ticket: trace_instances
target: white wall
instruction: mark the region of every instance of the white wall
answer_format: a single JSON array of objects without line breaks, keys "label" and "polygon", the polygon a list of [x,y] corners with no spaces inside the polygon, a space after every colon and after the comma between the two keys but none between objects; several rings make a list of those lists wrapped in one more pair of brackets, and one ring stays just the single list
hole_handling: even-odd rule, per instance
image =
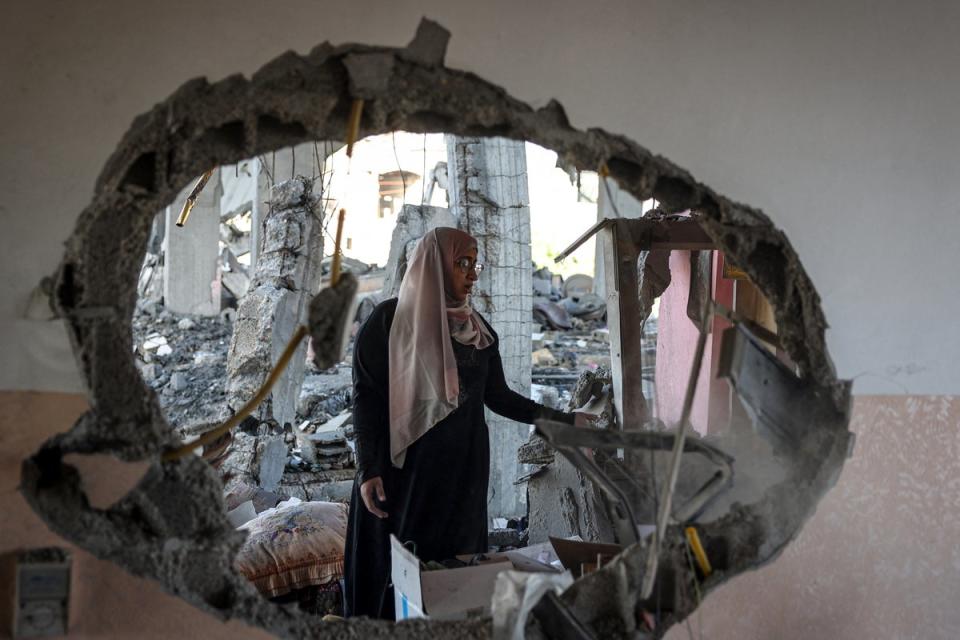
[{"label": "white wall", "polygon": [[170,94],[187,78],[204,75],[214,80],[235,72],[251,73],[286,48],[305,52],[323,39],[401,45],[409,40],[422,14],[438,20],[453,32],[447,64],[477,73],[537,107],[557,97],[577,127],[599,126],[630,137],[673,160],[722,193],[760,207],[787,232],[822,295],[831,329],[828,340],[841,377],[855,377],[857,393],[960,394],[957,259],[960,254],[960,125],[960,86],[958,82],[960,6],[954,3],[716,1],[535,2],[428,0],[417,2],[127,2],[63,2],[7,3],[0,31],[0,195],[2,280],[0,284],[0,388],[72,389],[78,384],[60,328],[19,319],[31,287],[55,268],[78,213],[88,202],[97,173],[134,117]]}]

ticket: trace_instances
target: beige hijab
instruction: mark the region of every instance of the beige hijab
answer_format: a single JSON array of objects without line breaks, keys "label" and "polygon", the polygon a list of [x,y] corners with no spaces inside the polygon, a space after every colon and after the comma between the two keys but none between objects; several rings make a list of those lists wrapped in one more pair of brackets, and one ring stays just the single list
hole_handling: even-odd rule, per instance
[{"label": "beige hijab", "polygon": [[398,302],[389,336],[389,376],[390,450],[392,463],[397,467],[402,467],[408,447],[458,407],[459,379],[451,338],[482,350],[493,343],[493,337],[468,300],[458,301],[451,299],[447,282],[456,267],[454,263],[477,245],[473,237],[457,229],[442,227],[430,231],[419,241],[402,281],[398,297]]}]

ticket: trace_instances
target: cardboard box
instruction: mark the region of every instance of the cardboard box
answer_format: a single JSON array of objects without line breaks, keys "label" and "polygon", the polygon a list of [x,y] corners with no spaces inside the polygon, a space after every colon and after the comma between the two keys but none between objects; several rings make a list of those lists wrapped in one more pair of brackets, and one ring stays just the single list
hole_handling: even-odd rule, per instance
[{"label": "cardboard box", "polygon": [[[535,571],[557,573],[559,569],[537,559],[545,549],[546,544],[505,552],[486,554],[488,560],[478,565],[452,569],[421,571],[419,558],[391,535],[392,578],[394,589],[396,620],[423,617],[451,620],[462,619],[489,613],[496,578],[499,573],[506,570]],[[459,556],[463,560],[468,562],[471,556]]]},{"label": "cardboard box", "polygon": [[577,540],[549,537],[550,542],[561,564],[572,573],[575,579],[608,563],[611,559],[622,551],[622,546],[614,544],[596,543]]}]

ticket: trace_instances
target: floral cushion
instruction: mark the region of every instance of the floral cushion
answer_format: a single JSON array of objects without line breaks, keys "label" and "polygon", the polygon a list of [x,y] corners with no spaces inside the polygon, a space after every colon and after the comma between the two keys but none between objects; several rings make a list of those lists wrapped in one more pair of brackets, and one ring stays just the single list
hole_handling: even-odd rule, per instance
[{"label": "floral cushion", "polygon": [[265,511],[238,528],[250,532],[235,561],[235,566],[265,597],[276,597],[297,589],[327,584],[340,579],[343,574],[344,549],[347,524],[347,505],[339,503],[307,502],[292,499],[281,503],[275,508]]}]

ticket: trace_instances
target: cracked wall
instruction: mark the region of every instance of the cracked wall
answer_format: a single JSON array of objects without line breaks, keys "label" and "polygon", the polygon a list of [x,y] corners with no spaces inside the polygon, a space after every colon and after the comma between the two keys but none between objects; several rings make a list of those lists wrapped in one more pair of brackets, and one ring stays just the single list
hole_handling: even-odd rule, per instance
[{"label": "cracked wall", "polygon": [[[760,211],[732,201],[696,181],[684,170],[627,139],[594,129],[584,132],[572,128],[558,102],[534,110],[474,75],[448,69],[442,65],[447,33],[426,22],[407,49],[322,44],[305,56],[285,53],[248,79],[236,75],[211,85],[201,78],[187,83],[163,103],[137,119],[100,176],[92,204],[82,212],[58,274],[54,303],[65,318],[93,407],[68,433],[50,439],[23,467],[23,494],[51,528],[99,557],[114,561],[136,574],[157,578],[168,591],[221,618],[239,618],[283,637],[314,637],[321,633],[314,621],[268,604],[228,568],[240,540],[224,518],[217,477],[203,462],[193,459],[160,464],[157,454],[174,443],[173,433],[137,373],[129,352],[131,312],[153,212],[165,206],[190,179],[208,168],[311,139],[342,139],[350,101],[359,96],[366,100],[361,136],[397,130],[525,139],[557,151],[568,165],[591,170],[605,162],[621,187],[639,200],[655,197],[666,211],[697,210],[707,233],[744,268],[775,307],[784,345],[820,401],[807,417],[812,427],[792,480],[769,489],[759,504],[740,507],[705,533],[708,546],[732,540],[751,541],[732,550],[709,590],[739,572],[774,558],[793,537],[820,497],[835,481],[848,447],[846,428],[848,385],[836,379],[824,340],[825,321],[816,292],[787,239]],[[137,488],[107,510],[90,510],[74,468],[62,462],[65,454],[98,451],[152,464]],[[482,637],[490,632],[486,620],[462,624],[423,621],[398,625],[366,621],[323,627],[329,638],[392,633],[401,638],[430,632],[434,637]],[[577,590],[586,598],[606,579],[603,571]],[[638,557],[629,551],[612,571],[621,571]],[[781,527],[771,532],[766,525],[779,518]],[[796,489],[797,478],[805,480],[803,492]]]}]

